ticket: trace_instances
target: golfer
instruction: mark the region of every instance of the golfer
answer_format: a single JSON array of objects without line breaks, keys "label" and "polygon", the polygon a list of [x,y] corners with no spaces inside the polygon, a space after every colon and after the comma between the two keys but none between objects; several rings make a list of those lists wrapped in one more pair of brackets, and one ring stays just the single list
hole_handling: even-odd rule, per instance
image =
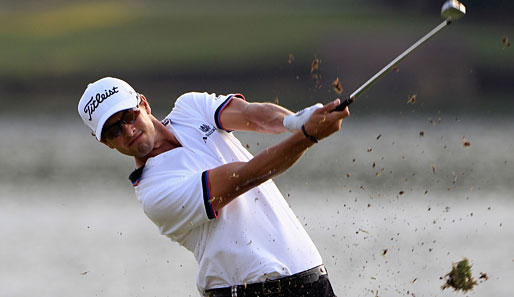
[{"label": "golfer", "polygon": [[[324,296],[335,296],[319,252],[278,189],[271,179],[290,168],[312,145],[339,130],[343,119],[349,115],[348,109],[337,112],[330,112],[340,103],[338,99],[326,105],[316,104],[295,114],[277,105],[269,103],[248,103],[241,94],[219,95],[204,93],[187,93],[179,97],[170,113],[161,122],[153,116],[148,100],[125,82],[116,78],[106,77],[88,85],[78,105],[78,112],[97,140],[109,147],[135,159],[135,170],[130,176],[137,197],[146,215],[155,223],[162,234],[177,242],[193,253],[198,265],[197,286],[201,296]],[[288,138],[253,157],[230,131],[249,131],[272,134],[289,131],[293,133]],[[310,197],[313,206],[319,203],[319,197]]]}]

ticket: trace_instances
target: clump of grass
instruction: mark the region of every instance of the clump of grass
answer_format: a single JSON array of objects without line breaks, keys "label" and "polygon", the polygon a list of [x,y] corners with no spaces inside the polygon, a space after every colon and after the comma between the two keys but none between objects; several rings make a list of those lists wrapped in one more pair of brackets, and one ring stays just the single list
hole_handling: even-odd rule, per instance
[{"label": "clump of grass", "polygon": [[440,288],[443,290],[447,288],[452,288],[456,291],[462,290],[465,294],[469,290],[473,289],[474,286],[478,283],[473,279],[470,265],[468,259],[465,258],[459,262],[452,264],[452,269],[449,273],[445,275],[446,279],[446,283]]}]

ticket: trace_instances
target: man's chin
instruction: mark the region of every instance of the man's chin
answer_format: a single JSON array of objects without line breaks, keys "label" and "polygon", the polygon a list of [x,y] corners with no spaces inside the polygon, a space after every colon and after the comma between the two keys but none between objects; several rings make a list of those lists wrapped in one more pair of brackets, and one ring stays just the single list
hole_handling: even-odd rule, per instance
[{"label": "man's chin", "polygon": [[153,148],[153,147],[144,143],[139,143],[137,146],[137,148],[134,156],[139,158],[143,158],[147,156],[152,152]]},{"label": "man's chin", "polygon": [[152,147],[142,143],[140,143],[135,146],[129,150],[116,149],[119,150],[117,151],[125,155],[130,156],[137,158],[144,158],[149,155],[152,151]]}]

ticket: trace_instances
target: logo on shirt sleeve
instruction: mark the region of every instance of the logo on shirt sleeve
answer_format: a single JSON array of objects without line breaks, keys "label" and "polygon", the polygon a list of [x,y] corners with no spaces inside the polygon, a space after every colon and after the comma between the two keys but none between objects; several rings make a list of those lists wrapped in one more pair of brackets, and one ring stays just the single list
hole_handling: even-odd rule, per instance
[{"label": "logo on shirt sleeve", "polygon": [[165,126],[166,126],[171,123],[171,120],[167,118],[166,118],[160,122]]},{"label": "logo on shirt sleeve", "polygon": [[202,124],[199,128],[204,134],[203,139],[205,144],[206,142],[207,144],[207,139],[214,133],[216,129],[213,127],[207,124]]}]

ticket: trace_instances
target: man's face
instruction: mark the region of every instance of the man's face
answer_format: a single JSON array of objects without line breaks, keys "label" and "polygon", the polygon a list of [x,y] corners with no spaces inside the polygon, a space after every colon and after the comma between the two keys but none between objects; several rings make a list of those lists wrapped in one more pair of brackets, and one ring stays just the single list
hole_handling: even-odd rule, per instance
[{"label": "man's face", "polygon": [[[121,124],[121,132],[119,136],[108,138],[102,138],[101,142],[109,147],[118,151],[123,154],[136,157],[141,158],[149,154],[154,149],[155,132],[155,128],[150,116],[150,109],[144,100],[139,107],[139,114],[133,123]],[[104,129],[119,122],[126,111],[124,110],[111,116],[104,124]]]}]

